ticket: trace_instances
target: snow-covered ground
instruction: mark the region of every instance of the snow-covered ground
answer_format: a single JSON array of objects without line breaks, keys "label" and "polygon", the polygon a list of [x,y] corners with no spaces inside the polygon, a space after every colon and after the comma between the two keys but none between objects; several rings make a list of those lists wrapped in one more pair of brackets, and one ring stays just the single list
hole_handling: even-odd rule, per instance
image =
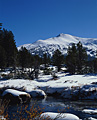
[{"label": "snow-covered ground", "polygon": [[60,94],[60,96],[64,97],[65,98],[72,98],[73,95],[77,95],[79,93],[81,94],[80,99],[97,99],[97,75],[71,75],[63,73],[57,73],[58,79],[54,80],[51,75],[43,75],[39,76],[39,79],[31,80],[17,79],[1,80],[0,83],[0,88],[5,87],[9,87],[22,88],[26,90],[24,91],[28,91],[31,92],[32,90],[39,89],[43,90],[46,94],[51,94],[56,93],[56,92]]}]

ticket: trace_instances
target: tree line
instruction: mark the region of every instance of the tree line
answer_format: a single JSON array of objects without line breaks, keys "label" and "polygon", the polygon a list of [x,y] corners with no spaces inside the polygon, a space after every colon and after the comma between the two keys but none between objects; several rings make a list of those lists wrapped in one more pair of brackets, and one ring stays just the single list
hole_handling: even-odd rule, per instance
[{"label": "tree line", "polygon": [[30,67],[34,64],[35,60],[36,62],[39,61],[40,61],[40,60],[39,56],[32,56],[30,52],[25,48],[22,47],[20,50],[17,49],[13,33],[11,32],[13,31],[9,31],[3,28],[2,30],[2,24],[0,24],[0,68],[2,69],[8,67],[13,67],[13,68],[21,66],[23,70],[24,67]]},{"label": "tree line", "polygon": [[86,50],[83,46],[81,42],[79,42],[76,44],[73,43],[73,44],[68,47],[67,54],[65,57],[58,49],[54,52],[52,57],[50,57],[46,54],[45,54],[41,57],[40,57],[37,55],[33,55],[24,47],[23,47],[19,50],[17,50],[17,49],[13,33],[12,32],[5,29],[3,28],[2,30],[2,25],[0,22],[0,66],[1,70],[7,67],[13,67],[11,68],[16,69],[16,67],[20,67],[23,71],[25,67],[26,68],[33,68],[35,73],[36,78],[37,78],[37,74],[40,66],[42,64],[44,64],[45,74],[47,71],[46,72],[48,64],[49,65],[53,65],[57,66],[57,70],[60,71],[62,66],[65,65],[67,69],[66,73],[67,72],[69,72],[71,74],[78,74],[93,73],[97,73],[97,58],[95,58],[91,60],[88,59],[88,56]]}]

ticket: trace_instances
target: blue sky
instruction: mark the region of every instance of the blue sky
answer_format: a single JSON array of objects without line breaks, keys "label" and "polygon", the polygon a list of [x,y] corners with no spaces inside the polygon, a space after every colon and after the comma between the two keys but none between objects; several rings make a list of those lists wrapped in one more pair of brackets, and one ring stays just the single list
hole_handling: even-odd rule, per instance
[{"label": "blue sky", "polygon": [[0,22],[3,23],[3,28],[5,28],[12,31],[15,37],[16,44],[17,46],[28,43],[32,43],[39,39],[46,39],[52,37],[54,37],[61,33],[74,35],[75,36],[91,38],[97,38],[97,0],[0,0]]}]

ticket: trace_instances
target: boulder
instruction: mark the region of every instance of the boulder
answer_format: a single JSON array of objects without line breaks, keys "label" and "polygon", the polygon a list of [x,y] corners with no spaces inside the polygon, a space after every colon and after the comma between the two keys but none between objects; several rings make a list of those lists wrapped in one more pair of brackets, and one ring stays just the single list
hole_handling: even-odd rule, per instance
[{"label": "boulder", "polygon": [[25,103],[29,102],[31,98],[30,94],[29,94],[25,92],[20,91],[12,89],[7,89],[3,92],[2,96],[4,100],[5,99],[12,104]]}]

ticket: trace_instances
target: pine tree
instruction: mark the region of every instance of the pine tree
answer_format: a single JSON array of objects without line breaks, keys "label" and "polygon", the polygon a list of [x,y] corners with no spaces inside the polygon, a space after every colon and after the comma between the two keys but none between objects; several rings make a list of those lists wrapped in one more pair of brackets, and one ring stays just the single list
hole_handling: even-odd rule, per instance
[{"label": "pine tree", "polygon": [[2,23],[0,23],[0,46],[2,46],[2,45],[3,33],[1,29],[2,29]]},{"label": "pine tree", "polygon": [[33,62],[34,72],[33,70],[34,74],[34,78],[38,79],[39,71],[40,65],[42,60],[41,59],[38,55],[33,56],[34,58],[34,64]]},{"label": "pine tree", "polygon": [[6,64],[6,56],[5,51],[1,45],[0,47],[0,67],[1,69],[5,68]]},{"label": "pine tree", "polygon": [[97,52],[96,50],[96,55],[94,59],[93,58],[92,63],[93,69],[92,69],[94,73],[97,73]]},{"label": "pine tree", "polygon": [[77,45],[73,44],[72,45],[71,47],[69,46],[67,54],[65,61],[66,62],[67,70],[72,74],[76,74],[74,73],[81,74],[82,74],[86,72],[86,66],[87,58],[87,54],[85,48],[83,47],[81,42],[80,41]]},{"label": "pine tree", "polygon": [[82,74],[85,72],[86,65],[87,59],[87,54],[85,48],[83,47],[81,42],[80,41],[77,45],[77,73]]},{"label": "pine tree", "polygon": [[17,50],[16,43],[15,42],[13,33],[10,31],[8,31],[4,29],[2,31],[2,39],[0,41],[0,45],[4,48],[6,55],[6,57],[7,67],[11,67],[9,66],[13,67],[12,66],[15,67],[17,55]]},{"label": "pine tree", "polygon": [[43,64],[45,64],[45,69],[48,63],[48,61],[47,54],[43,54]]},{"label": "pine tree", "polygon": [[44,55],[43,53],[42,64],[46,65],[45,66],[46,69],[47,66],[48,65],[52,62],[51,61],[49,55],[48,55],[45,53]]},{"label": "pine tree", "polygon": [[0,31],[2,28],[2,23],[0,23]]},{"label": "pine tree", "polygon": [[68,51],[67,55],[65,59],[65,63],[67,67],[67,69],[70,73],[71,74],[75,74],[77,66],[76,63],[77,65],[77,50],[75,44],[73,42],[72,46],[70,46],[68,47]]},{"label": "pine tree", "polygon": [[19,64],[22,68],[22,71],[25,67],[26,68],[32,67],[32,56],[28,50],[24,47],[21,47],[20,51],[19,49],[19,57],[18,55],[19,59]]},{"label": "pine tree", "polygon": [[64,55],[62,55],[62,53],[57,49],[54,53],[52,57],[52,61],[53,65],[57,66],[58,70],[58,73],[60,71],[61,67],[64,62]]}]

